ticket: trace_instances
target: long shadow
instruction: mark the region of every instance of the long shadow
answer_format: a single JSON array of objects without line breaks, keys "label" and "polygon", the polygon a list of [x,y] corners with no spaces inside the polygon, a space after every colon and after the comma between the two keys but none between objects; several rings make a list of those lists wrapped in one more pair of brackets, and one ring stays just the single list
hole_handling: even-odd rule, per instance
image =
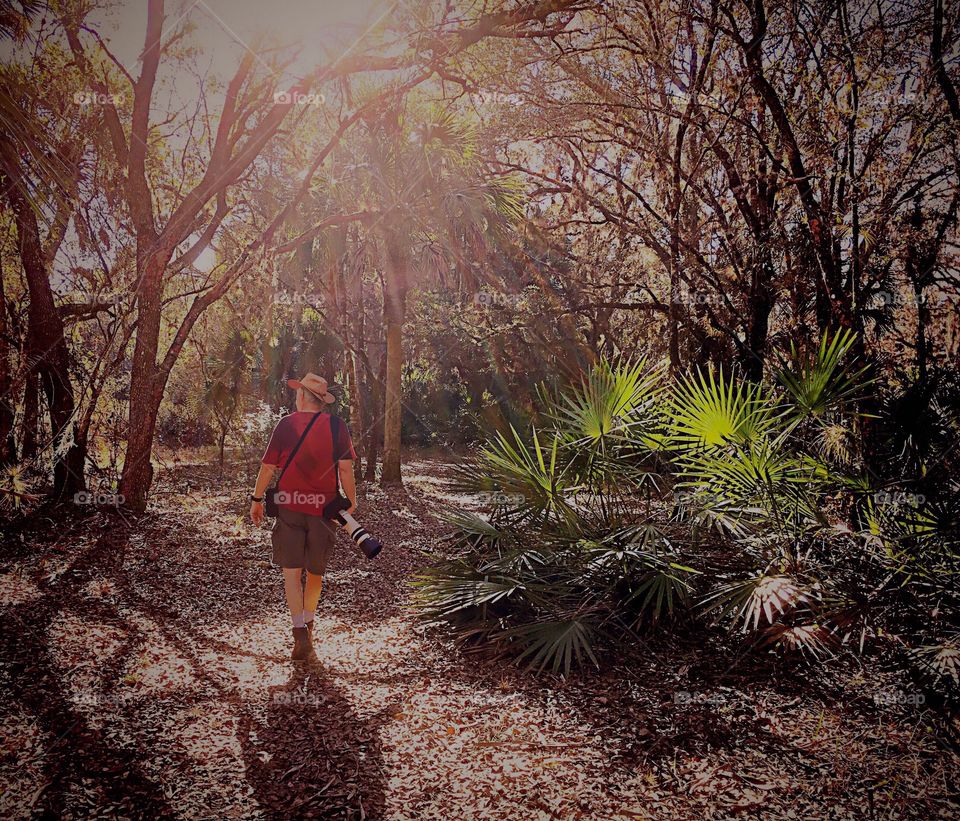
[{"label": "long shadow", "polygon": [[[290,663],[292,673],[287,683],[270,688],[265,710],[257,703],[230,698],[240,718],[238,738],[243,754],[246,780],[254,789],[252,797],[268,817],[381,818],[384,804],[383,767],[378,731],[384,720],[362,721],[317,661],[306,665]],[[124,599],[154,620],[161,635],[197,672],[199,680],[222,687],[223,683],[203,672],[203,661],[195,650],[199,646],[213,647],[231,654],[277,662],[277,657],[245,651],[197,632],[188,624],[176,622],[180,614],[173,608],[139,593],[132,586],[124,589]]]},{"label": "long shadow", "polygon": [[[170,534],[137,523],[132,527],[118,521],[76,558],[57,583],[40,583],[41,597],[5,609],[0,615],[0,651],[7,663],[9,699],[52,740],[43,753],[45,787],[34,795],[31,807],[2,806],[3,814],[62,817],[76,811],[74,796],[79,790],[95,789],[98,812],[136,818],[166,818],[178,815],[165,796],[164,787],[143,770],[154,751],[124,746],[108,738],[108,731],[92,726],[87,715],[71,701],[68,688],[69,670],[62,670],[49,643],[49,627],[60,614],[71,612],[116,627],[122,634],[120,651],[97,668],[100,680],[118,681],[130,653],[150,638],[120,614],[115,604],[84,595],[83,586],[92,579],[114,583],[118,601],[150,618],[164,641],[189,663],[200,682],[222,689],[225,682],[207,671],[200,650],[205,646],[230,654],[274,661],[278,659],[232,646],[194,628],[190,616],[177,610],[176,596],[158,595],[151,588],[163,586],[162,574],[123,569],[133,531],[147,538]],[[317,663],[305,666],[291,664],[292,676],[286,684],[271,689],[266,707],[230,696],[241,719],[240,741],[246,775],[263,810],[272,817],[381,817],[384,803],[383,768],[378,735],[381,719],[361,720]],[[249,600],[230,602],[229,615],[248,617],[256,614]],[[195,591],[190,612],[209,610],[202,591]],[[3,553],[8,559],[22,558],[23,546],[8,542]],[[189,772],[191,764],[175,753],[171,758]]]},{"label": "long shadow", "polygon": [[[81,597],[80,588],[88,579],[122,563],[130,532],[122,525],[103,534],[73,564],[55,585],[41,583],[42,597],[6,608],[0,616],[0,652],[5,660],[9,677],[6,686],[12,703],[24,711],[51,741],[46,747],[42,758],[46,784],[33,796],[31,807],[3,807],[3,812],[19,816],[62,817],[73,812],[67,805],[67,794],[95,783],[100,811],[128,817],[142,818],[172,818],[176,815],[164,796],[163,786],[143,771],[143,753],[133,748],[125,748],[110,740],[105,731],[91,725],[86,714],[75,706],[64,687],[67,671],[60,669],[48,639],[48,628],[61,613],[80,603],[85,613],[123,628],[127,637],[125,645],[136,640],[137,630],[119,618],[113,607]],[[31,762],[21,761],[21,768]]]},{"label": "long shadow", "polygon": [[318,661],[296,664],[290,680],[271,689],[265,712],[257,716],[247,709],[241,718],[239,734],[246,766],[246,777],[262,810],[271,818],[383,818],[385,805],[383,760],[378,730],[387,719],[382,711],[370,719],[361,720],[331,681]]},{"label": "long shadow", "polygon": [[[384,781],[378,728],[388,719],[383,710],[370,720],[362,721],[317,661],[307,664],[290,663],[292,677],[285,683],[269,689],[266,706],[227,695],[240,717],[238,740],[242,749],[247,782],[254,788],[253,798],[269,817],[376,818],[383,816]],[[163,640],[189,662],[199,681],[222,689],[225,682],[207,673],[197,648],[208,647],[230,654],[276,662],[277,658],[232,646],[196,629],[178,608],[166,603],[171,598],[166,585],[160,585],[165,595],[155,595],[127,573],[117,580],[123,602],[152,619]],[[227,612],[249,619],[257,614],[247,599],[244,607],[234,601]],[[219,587],[207,588],[207,597],[223,594],[222,586],[239,581],[230,573],[218,577]],[[210,612],[210,602],[196,592],[189,604],[191,611]],[[147,527],[142,534],[148,539],[158,539],[162,535]],[[217,556],[205,554],[213,569],[217,567]],[[272,569],[260,571],[272,579],[278,572]]]}]

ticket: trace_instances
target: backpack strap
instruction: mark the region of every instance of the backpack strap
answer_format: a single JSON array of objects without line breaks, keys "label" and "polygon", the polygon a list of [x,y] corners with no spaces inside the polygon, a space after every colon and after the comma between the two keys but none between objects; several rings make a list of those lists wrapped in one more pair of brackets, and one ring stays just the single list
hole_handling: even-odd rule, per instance
[{"label": "backpack strap", "polygon": [[336,483],[336,495],[340,496],[339,467],[339,461],[337,449],[342,420],[337,415],[331,415],[332,448],[333,466],[333,471]]}]

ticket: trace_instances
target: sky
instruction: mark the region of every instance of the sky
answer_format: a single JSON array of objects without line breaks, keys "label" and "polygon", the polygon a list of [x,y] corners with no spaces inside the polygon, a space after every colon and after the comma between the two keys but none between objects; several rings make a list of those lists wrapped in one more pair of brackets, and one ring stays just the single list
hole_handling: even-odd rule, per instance
[{"label": "sky", "polygon": [[[197,27],[191,41],[200,48],[200,63],[208,62],[215,73],[225,78],[232,76],[244,48],[251,48],[258,37],[267,36],[301,49],[298,61],[290,68],[297,73],[305,73],[331,56],[341,54],[357,42],[370,25],[379,19],[389,20],[398,3],[394,0],[170,0],[166,2],[164,32],[172,31],[185,18]],[[107,9],[97,10],[90,18],[117,58],[136,77],[138,56],[143,49],[147,0],[118,0]]]},{"label": "sky", "polygon": [[[192,31],[176,46],[193,52],[186,60],[166,59],[161,64],[154,96],[153,120],[170,112],[178,112],[178,122],[190,117],[198,98],[198,77],[210,74],[222,82],[205,84],[205,96],[211,111],[218,112],[226,82],[233,76],[246,52],[254,53],[257,63],[254,70],[261,76],[272,69],[264,58],[263,41],[297,55],[292,64],[273,78],[275,92],[285,92],[297,79],[357,48],[373,47],[382,28],[398,18],[408,0],[166,0],[163,41],[189,21]],[[87,28],[93,30],[131,77],[141,75],[140,55],[144,45],[147,16],[147,0],[100,0],[85,20]],[[8,41],[0,43],[0,60],[13,58],[12,47],[20,52],[14,59],[31,59],[33,43],[29,40],[19,47]],[[172,125],[163,136],[173,143],[189,140],[189,132]],[[209,248],[194,265],[203,272],[215,264],[216,254]],[[97,52],[95,36],[89,29],[80,35],[90,53]],[[46,28],[42,12],[35,25]]]},{"label": "sky", "polygon": [[[276,78],[277,89],[284,90],[300,75],[343,54],[360,41],[364,33],[381,19],[388,21],[397,3],[392,0],[240,0],[173,0],[165,5],[164,33],[172,32],[186,20],[196,27],[188,42],[196,47],[198,68],[207,68],[225,81],[234,73],[246,49],[256,52],[257,39],[264,37],[299,50],[299,55],[288,71]],[[120,0],[108,8],[97,11],[89,18],[114,55],[135,78],[139,73],[138,58],[143,47],[146,22],[146,0]],[[166,81],[185,102],[196,95],[195,76],[181,74],[174,76],[166,75]],[[215,253],[208,248],[196,262],[195,268],[204,271],[215,265]],[[218,93],[210,91],[210,99],[214,100]]]}]

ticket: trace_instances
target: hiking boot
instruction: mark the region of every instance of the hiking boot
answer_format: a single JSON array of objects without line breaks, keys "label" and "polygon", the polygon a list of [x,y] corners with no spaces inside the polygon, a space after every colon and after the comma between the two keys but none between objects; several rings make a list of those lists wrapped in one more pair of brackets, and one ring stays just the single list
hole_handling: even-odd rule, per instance
[{"label": "hiking boot", "polygon": [[293,627],[294,646],[291,655],[291,660],[300,661],[308,659],[312,654],[313,650],[309,630],[305,627]]}]

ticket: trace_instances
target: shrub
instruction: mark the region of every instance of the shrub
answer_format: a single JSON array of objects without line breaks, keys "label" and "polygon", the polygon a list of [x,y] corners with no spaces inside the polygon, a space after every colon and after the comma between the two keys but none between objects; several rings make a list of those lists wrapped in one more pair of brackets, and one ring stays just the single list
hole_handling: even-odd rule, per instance
[{"label": "shrub", "polygon": [[935,685],[948,690],[957,685],[957,526],[960,504],[956,484],[944,483],[935,496],[912,494],[909,474],[895,485],[868,468],[858,443],[863,437],[858,401],[873,385],[867,371],[849,360],[854,336],[845,332],[824,340],[807,358],[792,350],[775,368],[773,384],[754,385],[722,371],[695,372],[670,383],[662,370],[642,362],[599,363],[578,386],[540,394],[546,424],[493,437],[458,474],[459,489],[479,495],[487,514],[449,513],[455,556],[430,569],[414,582],[421,617],[451,627],[462,642],[495,647],[536,669],[569,670],[574,663],[600,663],[602,647],[629,647],[651,623],[689,631],[711,622],[743,636],[754,651],[775,650],[819,663],[845,649],[861,652],[876,645],[891,649]]}]

